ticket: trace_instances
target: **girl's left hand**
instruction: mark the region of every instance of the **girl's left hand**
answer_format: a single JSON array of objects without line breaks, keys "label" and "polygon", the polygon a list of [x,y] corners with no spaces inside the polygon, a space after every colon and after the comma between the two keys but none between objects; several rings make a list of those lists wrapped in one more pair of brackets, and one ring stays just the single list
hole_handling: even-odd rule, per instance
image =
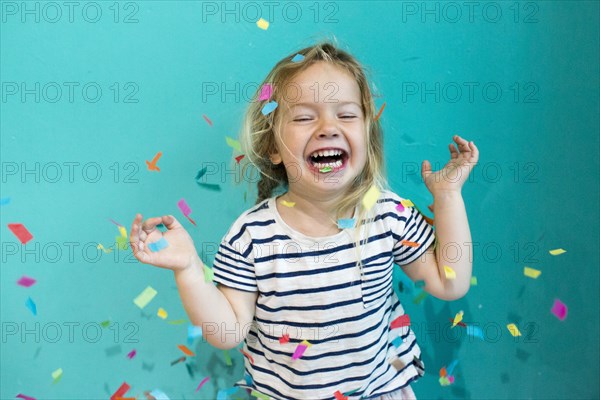
[{"label": "girl's left hand", "polygon": [[[422,177],[429,191],[433,194],[434,198],[437,194],[445,192],[460,192],[463,185],[466,181],[471,171],[478,162],[479,153],[477,148],[473,142],[469,142],[457,135],[452,138],[457,143],[460,154],[451,142],[449,146],[451,156],[450,160],[443,169],[433,173],[429,161],[425,159],[422,163]],[[433,208],[429,206],[430,210]]]}]

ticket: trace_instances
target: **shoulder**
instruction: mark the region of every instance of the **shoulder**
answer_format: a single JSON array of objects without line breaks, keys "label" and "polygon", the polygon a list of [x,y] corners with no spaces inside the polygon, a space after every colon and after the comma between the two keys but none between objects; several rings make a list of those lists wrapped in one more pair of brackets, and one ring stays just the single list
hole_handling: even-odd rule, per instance
[{"label": "shoulder", "polygon": [[385,213],[393,211],[397,213],[401,213],[402,207],[398,207],[398,205],[407,200],[406,198],[401,196],[390,190],[382,190],[378,200],[377,199],[378,213]]},{"label": "shoulder", "polygon": [[274,217],[271,209],[270,208],[270,199],[266,199],[246,210],[234,221],[223,239],[232,244],[237,241],[249,242],[254,235],[254,231],[257,229],[267,229],[275,223]]}]

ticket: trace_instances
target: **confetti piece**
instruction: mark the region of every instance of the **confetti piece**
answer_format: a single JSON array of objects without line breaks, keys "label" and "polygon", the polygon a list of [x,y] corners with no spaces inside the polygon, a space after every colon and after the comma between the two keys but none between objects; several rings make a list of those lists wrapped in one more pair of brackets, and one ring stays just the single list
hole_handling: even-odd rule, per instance
[{"label": "confetti piece", "polygon": [[197,388],[196,391],[197,392],[204,384],[210,380],[210,377],[205,377],[200,383]]},{"label": "confetti piece", "polygon": [[12,232],[19,240],[22,244],[25,244],[33,238],[33,237],[23,224],[17,223],[10,223],[9,222],[8,227]]},{"label": "confetti piece", "polygon": [[380,195],[380,192],[378,188],[374,185],[373,185],[365,194],[362,200],[362,203],[366,210],[370,210],[376,202]]},{"label": "confetti piece", "polygon": [[189,216],[190,215],[192,210],[191,209],[185,200],[186,199],[180,199],[177,204],[178,206],[178,207],[185,216]]},{"label": "confetti piece", "polygon": [[481,340],[485,340],[484,338],[483,331],[480,327],[472,325],[467,325],[466,330],[467,328],[467,335],[477,337],[481,339]]},{"label": "confetti piece", "polygon": [[58,369],[52,372],[53,383],[56,383],[62,378],[63,372],[62,368],[58,368]]},{"label": "confetti piece", "polygon": [[337,224],[339,229],[347,229],[354,228],[356,220],[353,218],[349,219],[338,219],[338,223]]},{"label": "confetti piece", "polygon": [[439,376],[442,377],[443,377],[447,376],[447,372],[445,367],[442,367],[440,370]]},{"label": "confetti piece", "polygon": [[257,27],[263,30],[267,30],[269,26],[269,22],[265,20],[262,18],[260,18],[256,23]]},{"label": "confetti piece", "polygon": [[186,323],[188,321],[185,319],[178,319],[180,320],[176,320],[168,321],[169,324],[178,325]]},{"label": "confetti piece", "polygon": [[241,152],[241,146],[239,141],[231,138],[230,137],[226,137],[226,142],[229,147],[231,147],[239,152]]},{"label": "confetti piece", "polygon": [[512,336],[516,337],[517,336],[521,336],[521,334],[519,330],[515,324],[511,323],[512,324],[508,324],[507,327],[510,332]]},{"label": "confetti piece", "polygon": [[156,165],[159,159],[162,155],[162,152],[158,152],[152,160],[153,161],[145,161],[147,165],[148,170],[160,172],[160,168]]},{"label": "confetti piece", "polygon": [[20,393],[15,397],[25,400],[36,400],[36,398],[35,398],[21,394]]},{"label": "confetti piece", "polygon": [[36,280],[32,278],[26,276],[22,276],[17,282],[18,285],[26,287],[29,287],[35,284]]},{"label": "confetti piece", "polygon": [[[462,327],[466,327],[467,325],[462,322],[458,322],[457,325]],[[454,319],[453,318],[449,318],[449,320],[452,324],[454,321]]]},{"label": "confetti piece", "polygon": [[292,357],[293,360],[300,358],[301,358],[305,351],[308,347],[313,346],[307,340],[303,340],[300,344],[298,344]]},{"label": "confetti piece", "polygon": [[99,249],[103,251],[104,253],[108,253],[107,254],[112,252],[112,248],[110,248],[106,249],[102,244],[98,244],[97,247],[97,249]]},{"label": "confetti piece", "polygon": [[285,200],[281,200],[280,203],[285,206],[290,208],[295,206],[296,203],[294,202],[289,202]]},{"label": "confetti piece", "polygon": [[103,321],[100,323],[101,327],[106,328],[110,325],[110,321],[108,320],[104,321]]},{"label": "confetti piece", "polygon": [[[201,187],[214,191],[221,191],[221,189],[220,185],[216,184],[212,184],[196,182]],[[189,221],[190,220],[195,226],[195,222],[192,221],[190,217],[187,217]]]},{"label": "confetti piece", "polygon": [[132,301],[141,309],[142,309],[154,298],[157,293],[157,291],[150,286],[148,286]]},{"label": "confetti piece", "polygon": [[252,356],[243,350],[242,349],[238,349],[244,356],[248,358],[251,364],[254,364],[254,360],[253,360]]},{"label": "confetti piece", "polygon": [[402,239],[401,244],[404,245],[412,247],[419,247],[420,244],[416,242],[412,242],[407,240],[403,240]]},{"label": "confetti piece", "polygon": [[402,204],[403,203],[398,203],[395,208],[397,211],[402,212],[406,209],[405,208]]},{"label": "confetti piece", "polygon": [[134,356],[135,358],[136,352],[135,348],[134,350],[132,350],[129,354],[128,352],[127,356],[129,359],[133,359]]},{"label": "confetti piece", "polygon": [[393,329],[402,327],[406,326],[410,326],[410,319],[409,315],[405,314],[400,316],[393,320],[390,324],[390,329]]},{"label": "confetti piece", "polygon": [[552,255],[558,255],[562,254],[566,252],[566,250],[565,250],[561,248],[557,249],[551,250],[548,252]]},{"label": "confetti piece", "polygon": [[173,366],[181,362],[184,362],[186,358],[185,356],[182,357],[177,359],[171,362],[171,366]]},{"label": "confetti piece", "polygon": [[123,250],[127,250],[128,248],[128,241],[126,237],[118,236],[114,238],[116,239],[115,240],[117,249]]},{"label": "confetti piece", "polygon": [[472,276],[470,280],[471,287],[472,286],[476,286],[477,284],[477,278],[474,276]]},{"label": "confetti piece", "polygon": [[263,400],[270,400],[269,396],[266,395],[259,392],[255,390],[252,390],[251,392],[251,396],[253,396],[257,398],[259,398]]},{"label": "confetti piece", "polygon": [[165,319],[167,318],[168,314],[163,308],[159,308],[157,314],[160,318]]},{"label": "confetti piece", "polygon": [[207,171],[207,167],[203,167],[203,168],[199,170],[195,178],[196,181],[200,179],[201,177],[205,175]]},{"label": "confetti piece", "polygon": [[423,291],[413,299],[413,303],[415,304],[419,304],[427,297],[428,293],[424,291]]},{"label": "confetti piece", "polygon": [[263,107],[261,111],[263,115],[267,115],[274,111],[277,108],[278,104],[277,102],[273,101],[266,103]]},{"label": "confetti piece", "polygon": [[456,274],[454,270],[451,267],[444,265],[444,270],[446,279],[450,279],[451,280],[456,278]]},{"label": "confetti piece", "polygon": [[334,395],[336,400],[348,400],[348,397],[343,395],[339,390],[334,393]]},{"label": "confetti piece", "polygon": [[439,380],[440,385],[442,386],[446,386],[450,385],[450,381],[449,381],[448,377],[440,377]]},{"label": "confetti piece", "polygon": [[214,277],[214,270],[205,265],[204,268],[204,273],[205,283],[208,283],[213,281]]},{"label": "confetti piece", "polygon": [[378,113],[374,119],[376,122],[379,119],[386,105],[386,103],[384,102]]},{"label": "confetti piece", "polygon": [[463,316],[464,312],[461,310],[455,315],[454,320],[452,326],[452,328],[457,325],[460,321],[462,321]]},{"label": "confetti piece", "polygon": [[562,321],[566,318],[568,310],[567,306],[563,302],[558,299],[555,299],[551,311],[558,319]]},{"label": "confetti piece", "polygon": [[213,125],[212,121],[205,115],[203,113],[203,117],[208,124],[212,127]]},{"label": "confetti piece", "polygon": [[392,344],[397,348],[401,346],[404,341],[403,340],[401,336],[399,336],[392,340]]},{"label": "confetti piece", "polygon": [[34,316],[38,315],[37,314],[37,307],[36,305],[31,298],[29,296],[25,304],[27,308],[29,308]]},{"label": "confetti piece", "polygon": [[272,93],[272,87],[270,83],[266,83],[261,87],[261,91],[258,100],[262,101],[263,100],[267,100],[271,97]]},{"label": "confetti piece", "polygon": [[304,56],[301,54],[297,54],[290,60],[293,62],[300,62],[304,60]]},{"label": "confetti piece", "polygon": [[168,247],[168,243],[163,236],[158,241],[154,242],[148,244],[148,248],[153,252],[156,252]]},{"label": "confetti piece", "polygon": [[279,340],[280,344],[284,344],[289,342],[289,334],[285,334],[283,335],[279,338]]},{"label": "confetti piece", "polygon": [[228,366],[232,366],[232,361],[228,350],[223,350],[225,361],[226,365]]},{"label": "confetti piece", "polygon": [[524,275],[531,278],[536,279],[541,273],[541,271],[528,267],[524,267]]},{"label": "confetti piece", "polygon": [[402,199],[401,202],[402,205],[407,208],[414,207],[414,203],[411,200],[407,199]]},{"label": "confetti piece", "polygon": [[157,400],[170,400],[168,396],[163,392],[157,389],[156,389],[151,392],[150,391],[150,395],[154,397]]},{"label": "confetti piece", "polygon": [[118,226],[118,229],[122,237],[127,238],[127,232],[125,227],[123,226]]},{"label": "confetti piece", "polygon": [[236,157],[235,158],[236,162],[239,164],[241,160],[241,159],[245,157],[245,155],[241,154],[243,155],[240,155]]},{"label": "confetti piece", "polygon": [[334,169],[330,166],[326,166],[324,167],[320,169],[319,168],[319,172],[324,173],[330,172]]},{"label": "confetti piece", "polygon": [[196,326],[189,324],[188,327],[188,344],[192,344],[194,339],[202,336],[202,328],[198,326]]},{"label": "confetti piece", "polygon": [[405,364],[401,359],[396,356],[388,360],[389,363],[398,371],[399,371],[405,368],[406,365]]},{"label": "confetti piece", "polygon": [[196,355],[186,346],[181,344],[177,346],[183,353],[189,356],[193,357]]}]

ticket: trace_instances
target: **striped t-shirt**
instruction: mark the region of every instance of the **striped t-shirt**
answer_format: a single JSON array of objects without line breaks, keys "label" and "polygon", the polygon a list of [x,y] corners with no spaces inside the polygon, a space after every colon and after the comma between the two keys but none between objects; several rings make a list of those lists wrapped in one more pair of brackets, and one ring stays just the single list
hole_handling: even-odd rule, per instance
[{"label": "striped t-shirt", "polygon": [[[395,208],[403,199],[391,191],[383,191],[374,207],[374,220],[367,224],[359,224],[328,237],[313,238],[296,231],[284,222],[276,208],[276,197],[269,198],[246,211],[237,219],[223,238],[213,264],[215,282],[244,291],[258,291],[254,323],[243,331],[247,333],[243,346],[243,351],[253,359],[245,358],[246,380],[237,384],[277,399],[334,399],[341,393],[352,399],[372,397],[400,389],[423,375],[424,367],[414,333],[408,326],[390,327],[390,323],[405,313],[392,287],[393,264],[404,265],[417,259],[435,240],[434,230],[415,207],[405,207],[402,212]],[[360,243],[363,265],[362,275],[356,263],[357,257],[354,234],[359,225],[368,228],[368,243]],[[413,242],[412,246],[405,244],[404,240]]]}]

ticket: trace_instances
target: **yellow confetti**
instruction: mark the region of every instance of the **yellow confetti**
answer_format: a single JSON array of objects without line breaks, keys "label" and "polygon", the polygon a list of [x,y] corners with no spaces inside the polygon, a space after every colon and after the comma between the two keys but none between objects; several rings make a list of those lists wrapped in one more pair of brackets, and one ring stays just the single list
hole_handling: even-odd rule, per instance
[{"label": "yellow confetti", "polygon": [[521,336],[521,334],[519,330],[515,324],[511,323],[512,324],[508,324],[507,327],[510,332],[514,337],[519,336]]},{"label": "yellow confetti", "polygon": [[126,227],[120,226],[118,226],[119,231],[121,235],[121,236],[126,238],[127,236],[127,232],[125,228]]},{"label": "yellow confetti", "polygon": [[558,255],[562,254],[566,252],[566,250],[565,250],[561,248],[557,249],[551,250],[548,252],[552,255]]},{"label": "yellow confetti", "polygon": [[104,253],[110,253],[112,252],[112,248],[106,249],[102,244],[98,244],[97,249],[101,249]]},{"label": "yellow confetti", "polygon": [[405,207],[414,207],[414,205],[412,201],[408,199],[403,199],[402,201],[401,199],[401,204]]},{"label": "yellow confetti", "polygon": [[541,271],[528,267],[524,267],[524,275],[531,278],[536,279],[541,273]]},{"label": "yellow confetti", "polygon": [[239,152],[241,152],[241,147],[240,142],[236,140],[229,137],[226,137],[226,142],[229,147],[231,147]]},{"label": "yellow confetti", "polygon": [[477,284],[477,277],[473,276],[472,275],[470,282],[470,283],[472,286],[476,286]]},{"label": "yellow confetti", "polygon": [[290,202],[283,200],[281,200],[281,204],[287,207],[294,207],[296,203],[294,202]]},{"label": "yellow confetti", "polygon": [[454,279],[456,278],[456,274],[454,270],[450,267],[446,265],[444,265],[444,270],[446,278],[447,279]]},{"label": "yellow confetti", "polygon": [[456,314],[454,319],[452,327],[456,326],[458,323],[462,321],[462,318],[464,313],[462,310]]},{"label": "yellow confetti", "polygon": [[269,22],[265,20],[262,18],[260,18],[256,23],[259,28],[265,30],[267,30],[269,26]]},{"label": "yellow confetti", "polygon": [[58,368],[58,369],[52,372],[53,383],[57,383],[62,377],[63,372],[62,368]]},{"label": "yellow confetti", "polygon": [[370,210],[376,202],[380,195],[380,192],[378,188],[374,185],[367,191],[362,200],[362,203],[366,210]]},{"label": "yellow confetti", "polygon": [[309,342],[307,341],[309,340],[303,340],[301,343],[301,344],[306,346],[308,348],[312,346],[313,345]]},{"label": "yellow confetti", "polygon": [[157,314],[160,318],[165,319],[167,318],[168,314],[163,308],[159,308]]},{"label": "yellow confetti", "polygon": [[143,291],[134,299],[134,303],[140,308],[142,309],[154,298],[157,293],[157,291],[150,286],[149,286]]}]

